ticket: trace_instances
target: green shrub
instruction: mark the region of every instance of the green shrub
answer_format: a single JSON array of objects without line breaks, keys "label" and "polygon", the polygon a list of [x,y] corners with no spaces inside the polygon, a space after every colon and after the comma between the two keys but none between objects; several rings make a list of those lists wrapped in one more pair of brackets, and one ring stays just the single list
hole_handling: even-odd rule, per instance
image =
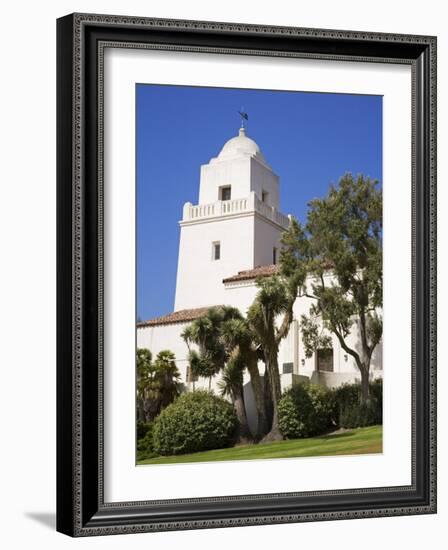
[{"label": "green shrub", "polygon": [[382,380],[378,379],[369,384],[370,392],[370,402],[363,404],[361,402],[361,388],[359,383],[353,384],[345,384],[334,391],[338,410],[338,423],[340,427],[347,428],[365,427],[371,425],[382,424]]},{"label": "green shrub", "polygon": [[137,425],[137,460],[139,461],[144,459],[151,458],[157,456],[157,454],[154,449],[153,434],[154,423],[147,423],[139,422]]},{"label": "green shrub", "polygon": [[334,393],[321,386],[310,384],[298,384],[293,386],[285,392],[279,403],[279,424],[282,434],[289,439],[309,437],[323,433],[334,427],[335,409]]},{"label": "green shrub", "polygon": [[382,420],[383,388],[382,379],[377,379],[370,383],[370,392],[371,396],[375,399],[376,403],[376,417],[378,421],[377,424],[382,424]]},{"label": "green shrub", "polygon": [[176,401],[163,410],[154,423],[153,437],[154,443],[154,450],[161,455],[171,455],[189,453],[226,447],[232,442],[237,426],[237,418],[231,403],[209,392],[200,390],[181,395]]},{"label": "green shrub", "polygon": [[363,427],[378,424],[376,412],[377,407],[373,399],[367,403],[358,403],[353,406],[340,409],[340,418],[339,423],[341,428],[352,428]]}]

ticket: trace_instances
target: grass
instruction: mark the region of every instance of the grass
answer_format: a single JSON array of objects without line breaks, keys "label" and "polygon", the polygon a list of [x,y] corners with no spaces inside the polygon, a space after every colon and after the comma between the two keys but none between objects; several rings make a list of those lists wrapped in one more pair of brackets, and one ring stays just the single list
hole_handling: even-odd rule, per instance
[{"label": "grass", "polygon": [[290,440],[254,445],[248,445],[175,456],[157,457],[138,461],[137,465],[203,462],[234,460],[269,459],[301,457],[370,454],[382,452],[382,426],[371,426],[309,438]]}]

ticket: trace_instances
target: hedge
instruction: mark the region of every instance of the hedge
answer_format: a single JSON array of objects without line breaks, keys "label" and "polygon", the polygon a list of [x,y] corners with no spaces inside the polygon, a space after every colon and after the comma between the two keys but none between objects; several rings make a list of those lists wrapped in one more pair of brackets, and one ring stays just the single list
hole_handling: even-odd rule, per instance
[{"label": "hedge", "polygon": [[370,426],[368,425],[382,424],[382,380],[378,379],[369,383],[370,395],[370,401],[366,404],[361,403],[361,389],[360,384],[345,384],[335,390],[335,398],[338,408],[338,416],[337,421],[339,426],[343,428],[352,428]]},{"label": "hedge", "polygon": [[283,435],[288,438],[302,438],[317,435],[336,427],[334,421],[335,415],[335,402],[332,392],[321,386],[310,384],[297,384],[288,389],[283,395],[279,403],[279,423],[280,429]]},{"label": "hedge", "polygon": [[154,423],[137,422],[137,460],[141,460],[158,456],[154,449],[153,437],[153,433]]},{"label": "hedge", "polygon": [[376,380],[370,383],[370,401],[366,404],[361,404],[361,388],[359,383],[351,384],[345,384],[335,389],[328,389],[320,385],[306,384],[297,384],[285,391],[279,403],[279,424],[282,434],[288,439],[310,437],[341,428],[350,428],[363,427],[371,425],[382,424],[382,380]]}]

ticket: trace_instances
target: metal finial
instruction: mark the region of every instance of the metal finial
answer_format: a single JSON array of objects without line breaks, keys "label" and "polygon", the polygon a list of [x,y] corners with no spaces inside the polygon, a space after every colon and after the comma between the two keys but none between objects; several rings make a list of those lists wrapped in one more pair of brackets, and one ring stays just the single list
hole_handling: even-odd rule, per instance
[{"label": "metal finial", "polygon": [[242,109],[238,111],[239,114],[241,118],[241,128],[245,129],[245,122],[243,121],[248,121],[248,114],[245,112],[243,107],[240,108]]}]

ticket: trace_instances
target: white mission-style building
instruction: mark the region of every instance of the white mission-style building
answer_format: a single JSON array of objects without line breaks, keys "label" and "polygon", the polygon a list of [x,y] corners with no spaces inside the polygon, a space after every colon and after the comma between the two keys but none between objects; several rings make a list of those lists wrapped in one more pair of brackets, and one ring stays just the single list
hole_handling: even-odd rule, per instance
[{"label": "white mission-style building", "polygon": [[[181,336],[182,331],[193,320],[205,314],[209,307],[219,305],[232,305],[245,314],[257,293],[256,280],[257,276],[269,276],[276,272],[281,233],[288,227],[289,217],[279,210],[280,180],[268,164],[256,143],[246,135],[245,128],[240,128],[239,135],[226,142],[219,155],[201,167],[198,204],[185,203],[180,224],[180,239],[174,311],[164,316],[137,323],[137,347],[150,349],[154,357],[161,350],[169,349],[175,353],[177,366],[186,389],[208,387],[208,380],[202,379],[193,381],[188,368],[188,349]],[[279,365],[283,389],[298,381],[309,381],[333,387],[360,379],[352,357],[346,355],[334,336],[332,350],[322,350],[307,359],[301,342],[299,322],[302,314],[308,314],[311,299],[300,297],[294,304],[294,319],[287,337],[282,341],[279,353]],[[372,377],[382,377],[382,343],[374,351],[371,367]],[[247,378],[246,393],[246,407],[251,400],[250,384]],[[350,337],[355,345],[358,337],[355,330]],[[220,378],[216,377],[213,387]],[[264,370],[261,363],[260,374]]]}]

